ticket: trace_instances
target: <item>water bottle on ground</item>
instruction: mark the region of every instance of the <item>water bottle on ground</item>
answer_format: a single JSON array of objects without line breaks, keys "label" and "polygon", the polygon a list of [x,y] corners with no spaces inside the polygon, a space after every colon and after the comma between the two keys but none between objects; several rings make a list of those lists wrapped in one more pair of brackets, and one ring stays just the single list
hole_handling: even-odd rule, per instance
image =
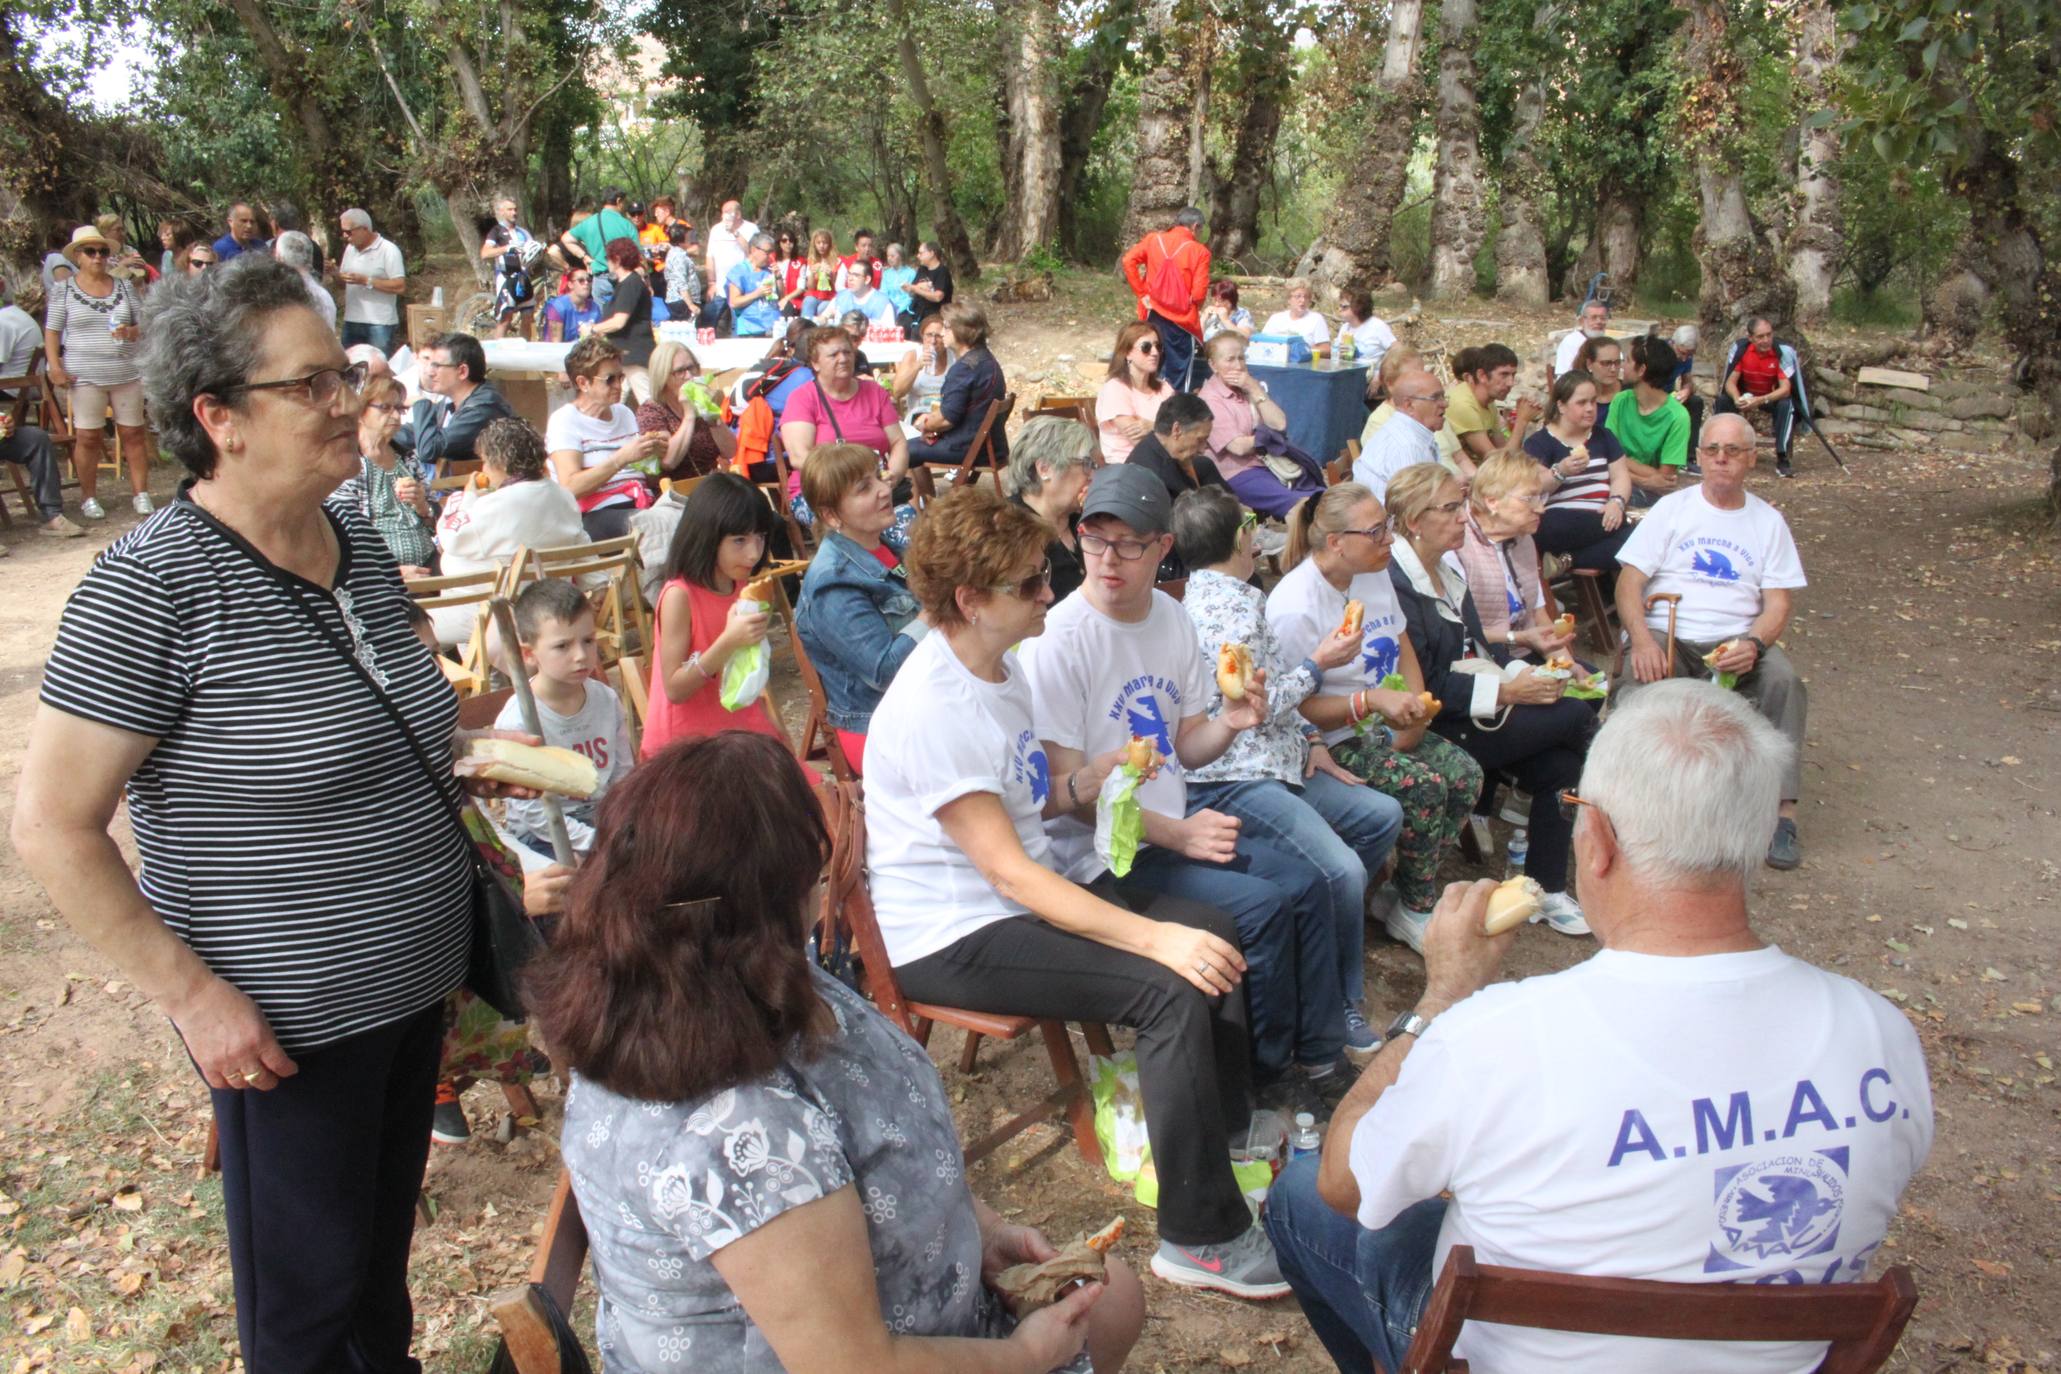
[{"label": "water bottle on ground", "polygon": [[1290,1144],[1291,1159],[1321,1153],[1322,1137],[1316,1126],[1313,1114],[1308,1112],[1298,1112],[1294,1118],[1294,1129]]},{"label": "water bottle on ground", "polygon": [[1528,833],[1526,828],[1519,827],[1513,831],[1507,846],[1507,859],[1506,878],[1512,878],[1524,875],[1528,852]]}]

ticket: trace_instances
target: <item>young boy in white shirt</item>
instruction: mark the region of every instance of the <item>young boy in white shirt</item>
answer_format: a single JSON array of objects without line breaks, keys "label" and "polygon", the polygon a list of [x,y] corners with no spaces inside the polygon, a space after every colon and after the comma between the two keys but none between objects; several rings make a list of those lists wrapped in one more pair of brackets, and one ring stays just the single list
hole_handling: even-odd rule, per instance
[{"label": "young boy in white shirt", "polygon": [[[595,763],[600,782],[591,798],[561,801],[567,831],[576,852],[583,856],[594,844],[594,818],[609,787],[629,771],[634,759],[617,693],[594,676],[600,664],[593,607],[569,580],[546,580],[531,584],[515,599],[514,612],[524,667],[528,670],[544,743],[578,751]],[[547,858],[553,854],[543,800],[510,799],[506,804],[507,829],[514,839]],[[511,698],[495,722],[497,729],[525,730],[519,703]]]}]

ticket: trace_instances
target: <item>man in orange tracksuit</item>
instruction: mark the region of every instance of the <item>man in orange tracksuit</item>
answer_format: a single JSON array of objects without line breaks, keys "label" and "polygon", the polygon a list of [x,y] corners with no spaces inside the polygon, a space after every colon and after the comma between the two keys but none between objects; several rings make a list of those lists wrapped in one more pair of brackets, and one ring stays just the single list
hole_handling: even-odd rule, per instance
[{"label": "man in orange tracksuit", "polygon": [[1191,376],[1197,343],[1202,339],[1198,312],[1209,290],[1212,256],[1209,248],[1198,241],[1195,234],[1204,222],[1200,209],[1182,208],[1167,231],[1146,235],[1121,258],[1123,277],[1138,299],[1138,318],[1153,324],[1161,344],[1161,376],[1178,391],[1192,391]]}]

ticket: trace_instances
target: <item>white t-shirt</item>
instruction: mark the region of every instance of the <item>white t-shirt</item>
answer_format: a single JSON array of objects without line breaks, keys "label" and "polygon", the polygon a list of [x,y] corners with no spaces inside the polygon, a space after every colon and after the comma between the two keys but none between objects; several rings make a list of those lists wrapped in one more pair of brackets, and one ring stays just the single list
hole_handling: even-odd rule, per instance
[{"label": "white t-shirt", "polygon": [[1299,336],[1305,339],[1313,350],[1328,343],[1331,336],[1327,321],[1321,313],[1313,310],[1305,313],[1300,319],[1292,318],[1287,310],[1281,310],[1270,316],[1261,332],[1265,334]]},{"label": "white t-shirt", "polygon": [[1556,377],[1577,368],[1580,352],[1590,336],[1581,328],[1577,327],[1562,337],[1556,349],[1554,371]]},{"label": "white t-shirt", "polygon": [[0,306],[0,376],[14,377],[27,375],[34,359],[44,348],[44,333],[41,324],[15,304]]},{"label": "white t-shirt", "polygon": [[[1933,1117],[1926,1066],[1917,1037],[1903,1015],[1867,988],[1770,948],[1682,959],[1607,951],[1566,972],[1488,987],[1437,1018],[1352,1136],[1349,1165],[1361,1191],[1360,1224],[1379,1229],[1410,1205],[1451,1190],[1432,1273],[1455,1243],[1473,1245],[1479,1263],[1678,1282],[1817,1283],[1860,1278],[1932,1142]],[[1559,1369],[1605,1374],[1679,1370],[1797,1374],[1816,1368],[1824,1343],[1696,1343],[1645,1341],[1469,1322],[1454,1352],[1483,1374]]]},{"label": "white t-shirt", "polygon": [[[1647,594],[1674,593],[1682,595],[1676,614],[1676,636],[1692,643],[1715,643],[1746,633],[1762,610],[1762,589],[1800,589],[1807,584],[1795,543],[1783,516],[1763,499],[1746,492],[1744,507],[1732,512],[1710,504],[1699,485],[1660,498],[1618,553],[1620,563],[1640,569],[1650,577]],[[1647,614],[1654,629],[1665,627],[1665,608],[1657,606]]]},{"label": "white t-shirt", "polygon": [[1004,655],[1004,682],[985,682],[966,669],[943,635],[927,635],[904,662],[874,713],[866,747],[867,863],[875,912],[891,962],[899,966],[944,949],[994,921],[1025,914],[1028,909],[999,895],[935,818],[941,807],[975,791],[999,797],[1029,857],[1051,867],[1051,848],[1040,813],[1050,789],[1050,769],[1033,723],[1031,690],[1016,655]]},{"label": "white t-shirt", "polygon": [[720,283],[726,280],[732,268],[746,259],[749,241],[759,232],[757,226],[748,220],[741,220],[735,232],[727,229],[719,219],[709,230],[707,236],[707,254],[713,281]]},{"label": "white t-shirt", "polygon": [[[550,414],[545,437],[547,454],[576,450],[580,454],[582,469],[596,466],[638,435],[638,430],[633,410],[621,403],[614,405],[606,419],[593,418],[569,403]],[[598,509],[630,502],[631,498],[626,494],[609,497],[589,508]]]},{"label": "white t-shirt", "polygon": [[1378,369],[1382,358],[1396,340],[1392,330],[1388,324],[1378,317],[1369,317],[1357,326],[1349,326],[1341,319],[1334,345],[1334,356],[1337,351],[1336,343],[1350,333],[1354,342],[1355,356],[1353,362],[1373,370]]},{"label": "white t-shirt", "polygon": [[[1195,627],[1178,602],[1156,590],[1145,621],[1122,623],[1097,612],[1078,590],[1049,611],[1044,632],[1019,648],[1032,689],[1039,738],[1095,757],[1125,745],[1134,736],[1149,738],[1166,761],[1156,777],[1141,784],[1135,796],[1145,809],[1178,819],[1186,815],[1186,778],[1174,749],[1183,717],[1204,715],[1214,686],[1213,669],[1206,669]],[[1058,869],[1076,882],[1091,882],[1104,868],[1094,849],[1093,822],[1068,815],[1049,823]]]},{"label": "white t-shirt", "polygon": [[[1363,603],[1362,654],[1344,665],[1326,671],[1315,694],[1343,696],[1364,688],[1376,688],[1390,672],[1401,672],[1401,646],[1406,640],[1405,620],[1386,571],[1355,575],[1346,593],[1335,588],[1311,559],[1305,559],[1282,578],[1268,598],[1266,612],[1284,661],[1293,663],[1313,656],[1318,644],[1342,624],[1348,599]],[[1349,725],[1323,733],[1327,745],[1350,738],[1355,731]]]},{"label": "white t-shirt", "polygon": [[[560,715],[539,698],[537,709],[545,745],[572,749],[588,758],[596,767],[600,782],[591,797],[583,800],[561,798],[561,810],[572,846],[583,855],[592,849],[595,840],[594,821],[605,792],[629,772],[634,762],[620,700],[609,685],[588,679],[582,707],[571,715]],[[550,846],[548,822],[544,800],[509,798],[505,803],[508,829],[519,837],[534,840],[533,848]],[[511,697],[493,724],[496,729],[526,731],[520,703]]]},{"label": "white t-shirt", "polygon": [[[404,261],[399,247],[376,234],[373,243],[362,252],[354,246],[346,245],[339,261],[339,271],[343,273],[362,273],[374,280],[405,277]],[[368,285],[345,285],[343,316],[345,322],[394,326],[400,322],[399,293],[380,291]]]}]

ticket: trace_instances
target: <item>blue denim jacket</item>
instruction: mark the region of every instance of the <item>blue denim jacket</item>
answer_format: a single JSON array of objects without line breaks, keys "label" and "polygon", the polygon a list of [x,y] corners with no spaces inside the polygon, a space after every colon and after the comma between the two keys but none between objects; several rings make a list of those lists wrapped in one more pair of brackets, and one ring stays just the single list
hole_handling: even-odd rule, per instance
[{"label": "blue denim jacket", "polygon": [[870,717],[892,679],[921,637],[922,627],[905,635],[921,608],[898,570],[890,574],[874,555],[843,534],[826,533],[804,575],[796,615],[799,635],[823,682],[831,725],[859,735],[869,730]]}]

